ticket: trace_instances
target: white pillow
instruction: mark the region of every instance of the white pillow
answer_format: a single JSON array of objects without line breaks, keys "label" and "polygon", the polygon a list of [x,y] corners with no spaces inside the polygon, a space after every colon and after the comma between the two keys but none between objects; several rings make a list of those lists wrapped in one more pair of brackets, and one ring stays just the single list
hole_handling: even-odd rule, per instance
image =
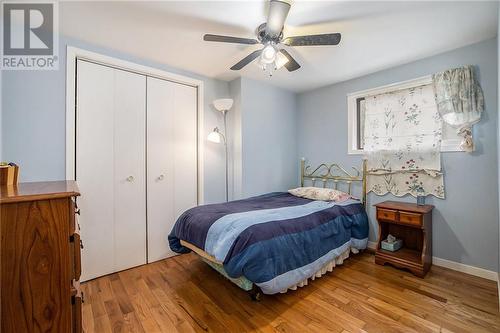
[{"label": "white pillow", "polygon": [[298,188],[292,189],[288,191],[291,194],[298,197],[306,198],[311,200],[332,201],[339,202],[344,201],[352,197],[349,194],[338,190],[326,188],[310,187],[300,187]]}]

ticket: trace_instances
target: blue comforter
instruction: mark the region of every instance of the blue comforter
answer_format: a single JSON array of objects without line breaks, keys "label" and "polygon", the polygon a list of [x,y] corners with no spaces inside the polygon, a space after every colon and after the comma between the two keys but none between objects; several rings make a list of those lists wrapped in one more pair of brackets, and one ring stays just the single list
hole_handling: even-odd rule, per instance
[{"label": "blue comforter", "polygon": [[363,206],[359,201],[352,199],[339,203],[312,200],[296,197],[288,193],[279,192],[226,203],[200,206],[190,209],[180,216],[168,238],[171,250],[180,253],[185,253],[191,251],[180,244],[181,239],[198,247],[222,262],[228,275],[235,278],[244,276],[261,288],[264,293],[273,294],[284,290],[313,275],[327,263],[333,260],[350,247],[361,249],[366,248],[368,233],[368,219]]}]

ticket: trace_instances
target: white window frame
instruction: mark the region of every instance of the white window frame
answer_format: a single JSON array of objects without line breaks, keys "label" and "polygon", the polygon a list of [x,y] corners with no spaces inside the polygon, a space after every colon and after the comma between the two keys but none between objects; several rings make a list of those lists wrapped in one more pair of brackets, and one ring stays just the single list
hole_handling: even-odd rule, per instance
[{"label": "white window frame", "polygon": [[[364,153],[362,149],[358,149],[358,117],[356,101],[360,98],[392,92],[400,90],[412,88],[433,83],[431,75],[428,75],[420,78],[400,82],[365,90],[347,94],[348,118],[348,154],[353,155],[360,155]],[[460,152],[464,150],[460,148],[461,138],[457,135],[449,136],[451,137],[443,138],[441,145],[441,152]]]}]

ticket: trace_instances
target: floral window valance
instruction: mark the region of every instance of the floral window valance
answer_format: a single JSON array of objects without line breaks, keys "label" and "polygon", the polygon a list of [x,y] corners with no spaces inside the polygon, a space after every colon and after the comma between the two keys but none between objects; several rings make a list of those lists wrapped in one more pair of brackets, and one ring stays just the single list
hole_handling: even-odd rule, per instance
[{"label": "floral window valance", "polygon": [[440,150],[442,130],[442,121],[436,107],[432,85],[428,85],[367,97],[365,103],[364,149],[366,158],[368,162],[368,190],[380,195],[391,193],[397,196],[409,194],[414,196],[431,194],[444,199],[444,185],[441,171]]}]

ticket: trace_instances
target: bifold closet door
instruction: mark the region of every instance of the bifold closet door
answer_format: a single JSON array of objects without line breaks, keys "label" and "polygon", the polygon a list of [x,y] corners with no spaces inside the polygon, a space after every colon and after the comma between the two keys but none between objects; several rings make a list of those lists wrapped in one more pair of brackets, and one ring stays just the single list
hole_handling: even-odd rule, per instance
[{"label": "bifold closet door", "polygon": [[82,194],[77,203],[81,209],[80,221],[82,238],[84,245],[82,252],[82,281],[146,263],[146,169],[145,134],[146,122],[146,76],[140,75],[80,60],[77,64],[76,156],[76,179]]},{"label": "bifold closet door", "polygon": [[197,205],[197,88],[149,77],[147,81],[147,186],[148,246],[148,262],[156,261],[173,255],[168,245],[167,237],[170,232],[177,218],[186,210]]}]

